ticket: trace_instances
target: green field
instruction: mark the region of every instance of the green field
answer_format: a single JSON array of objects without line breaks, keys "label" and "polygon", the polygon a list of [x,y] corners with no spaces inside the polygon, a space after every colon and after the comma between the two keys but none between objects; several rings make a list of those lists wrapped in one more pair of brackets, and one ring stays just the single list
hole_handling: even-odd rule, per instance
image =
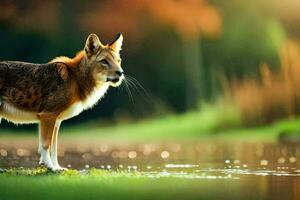
[{"label": "green field", "polygon": [[[52,173],[42,169],[12,169],[0,174],[0,200],[17,199],[52,199],[110,199],[147,199],[151,200],[158,199],[248,199],[264,199],[264,195],[255,191],[261,191],[265,192],[266,188],[261,189],[262,183],[267,182],[262,178],[256,178],[257,184],[246,179],[239,180],[227,179],[200,179],[157,176],[151,177],[139,172],[115,171],[105,171],[94,169],[82,173],[76,170],[60,173]],[[172,116],[149,120],[142,121],[135,123],[120,124],[115,126],[104,126],[94,123],[83,124],[70,127],[64,127],[60,137],[67,139],[76,138],[86,142],[93,141],[110,141],[125,142],[176,140],[184,140],[205,139],[226,141],[243,140],[248,140],[260,141],[265,140],[272,141],[277,140],[282,133],[287,133],[288,136],[299,136],[300,128],[300,119],[287,120],[278,122],[271,125],[252,128],[242,128],[231,126],[223,126],[225,121],[220,118],[216,117],[216,113],[203,115],[200,113],[191,113],[183,115]],[[15,131],[4,131],[0,136],[0,141],[6,139],[16,139],[28,136],[31,142],[33,137],[37,137],[37,134],[32,132],[19,134]]]},{"label": "green field", "polygon": [[[247,193],[249,199],[253,198],[260,199],[260,194],[251,193],[251,187],[244,191],[244,186],[237,180],[230,180],[218,179],[214,180],[200,179],[189,179],[169,177],[154,177],[150,178],[138,173],[118,172],[104,171],[93,169],[83,174],[73,170],[57,174],[48,172],[42,169],[32,170],[20,170],[14,169],[0,175],[0,200],[17,199],[29,200],[36,199],[43,199],[48,200],[59,199],[114,199],[150,199],[148,200],[160,199],[238,199]],[[225,186],[230,183],[230,188]],[[234,194],[230,191],[237,190]]]},{"label": "green field", "polygon": [[[232,140],[236,139],[241,140],[274,140],[278,139],[279,135],[283,134],[294,137],[300,135],[300,118],[278,121],[272,124],[263,126],[245,128],[241,126],[238,119],[235,114],[225,115],[220,114],[218,109],[208,109],[202,112],[193,112],[182,115],[173,115],[131,123],[119,123],[115,125],[104,125],[100,123],[93,122],[66,126],[62,125],[60,137],[89,139],[96,140],[122,141],[165,140],[188,140],[197,138],[202,139],[211,139]],[[0,138],[17,137],[32,137],[33,133],[36,137],[37,131],[24,132],[23,130],[21,135],[18,131],[12,129],[8,130],[1,130]]]}]

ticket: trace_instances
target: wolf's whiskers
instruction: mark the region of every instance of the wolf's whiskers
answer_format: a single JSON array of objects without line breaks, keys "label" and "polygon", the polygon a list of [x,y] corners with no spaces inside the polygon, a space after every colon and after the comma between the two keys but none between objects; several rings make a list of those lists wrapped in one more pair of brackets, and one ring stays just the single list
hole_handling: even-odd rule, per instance
[{"label": "wolf's whiskers", "polygon": [[130,82],[134,85],[138,92],[141,94],[141,90],[144,94],[144,96],[145,94],[148,99],[150,96],[143,86],[142,86],[138,80],[131,76],[127,75],[126,76],[126,77],[129,81]]},{"label": "wolf's whiskers", "polygon": [[145,89],[139,82],[139,81],[132,77],[128,75],[125,75],[125,79],[124,79],[126,84],[129,90],[130,88],[132,89],[136,92],[150,105],[152,105],[151,98],[147,91]]},{"label": "wolf's whiskers", "polygon": [[124,87],[127,93],[128,97],[132,104],[134,104],[134,101],[133,96],[130,89],[128,85],[129,85],[127,80],[126,79],[125,77],[123,82],[125,83],[120,86],[123,86],[124,84]]}]

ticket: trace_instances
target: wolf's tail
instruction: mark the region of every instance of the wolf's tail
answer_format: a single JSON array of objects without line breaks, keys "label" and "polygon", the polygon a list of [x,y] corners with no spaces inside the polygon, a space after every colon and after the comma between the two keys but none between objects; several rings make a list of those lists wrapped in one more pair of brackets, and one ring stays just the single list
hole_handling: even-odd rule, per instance
[{"label": "wolf's tail", "polygon": [[[0,104],[1,102],[1,91],[4,85],[4,80],[1,76],[0,74]],[[0,72],[1,74],[1,70]]]},{"label": "wolf's tail", "polygon": [[[1,71],[1,62],[0,65],[0,115],[1,113],[2,101],[2,91],[4,79],[2,74]],[[1,115],[0,116],[0,125],[1,123]]]},{"label": "wolf's tail", "polygon": [[7,73],[8,69],[8,67],[6,63],[4,62],[0,62],[0,107],[1,105],[1,92],[4,86],[5,81],[5,77]]},{"label": "wolf's tail", "polygon": [[[0,109],[2,105],[2,92],[4,81],[3,75],[1,75],[1,64],[0,67]],[[1,122],[1,115],[0,117],[0,124]]]},{"label": "wolf's tail", "polygon": [[0,60],[0,88],[2,83],[3,84],[5,76],[6,76],[8,69],[8,64],[5,62],[1,62]]}]

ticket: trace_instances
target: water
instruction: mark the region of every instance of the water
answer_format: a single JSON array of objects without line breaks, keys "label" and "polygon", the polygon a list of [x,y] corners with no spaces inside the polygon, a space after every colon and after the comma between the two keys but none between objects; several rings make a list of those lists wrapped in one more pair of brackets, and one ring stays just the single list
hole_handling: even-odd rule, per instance
[{"label": "water", "polygon": [[[201,183],[205,182],[210,187],[217,185],[228,189],[241,195],[248,195],[249,199],[300,199],[300,145],[291,143],[282,144],[278,143],[239,143],[202,141],[196,142],[175,142],[159,143],[119,144],[95,142],[69,142],[63,141],[59,149],[59,160],[62,166],[73,168],[80,170],[87,170],[91,168],[95,168],[115,171],[119,170],[131,172],[137,172],[142,176],[151,179],[157,179],[167,177],[173,177],[178,179],[191,180],[201,180]],[[36,150],[36,144],[29,141],[18,142],[6,141],[0,141],[0,168],[19,167],[36,167],[38,162],[38,156]],[[233,188],[238,188],[236,192]]]}]

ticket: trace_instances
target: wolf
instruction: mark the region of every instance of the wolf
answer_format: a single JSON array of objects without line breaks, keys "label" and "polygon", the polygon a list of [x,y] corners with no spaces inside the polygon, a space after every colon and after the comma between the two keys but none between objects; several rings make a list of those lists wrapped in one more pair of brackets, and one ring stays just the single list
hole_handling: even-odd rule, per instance
[{"label": "wolf", "polygon": [[39,123],[39,142],[40,164],[44,165],[50,170],[54,171],[67,170],[59,165],[57,157],[57,138],[60,126],[63,121],[78,115],[83,111],[93,107],[105,94],[110,87],[118,87],[122,82],[124,78],[124,73],[121,64],[120,53],[123,41],[123,34],[118,34],[113,42],[103,45],[96,34],[90,34],[87,39],[83,50],[77,53],[76,57],[70,58],[63,56],[54,59],[47,63],[40,64],[12,61],[4,61],[0,62],[0,123],[2,119],[18,124]]}]

